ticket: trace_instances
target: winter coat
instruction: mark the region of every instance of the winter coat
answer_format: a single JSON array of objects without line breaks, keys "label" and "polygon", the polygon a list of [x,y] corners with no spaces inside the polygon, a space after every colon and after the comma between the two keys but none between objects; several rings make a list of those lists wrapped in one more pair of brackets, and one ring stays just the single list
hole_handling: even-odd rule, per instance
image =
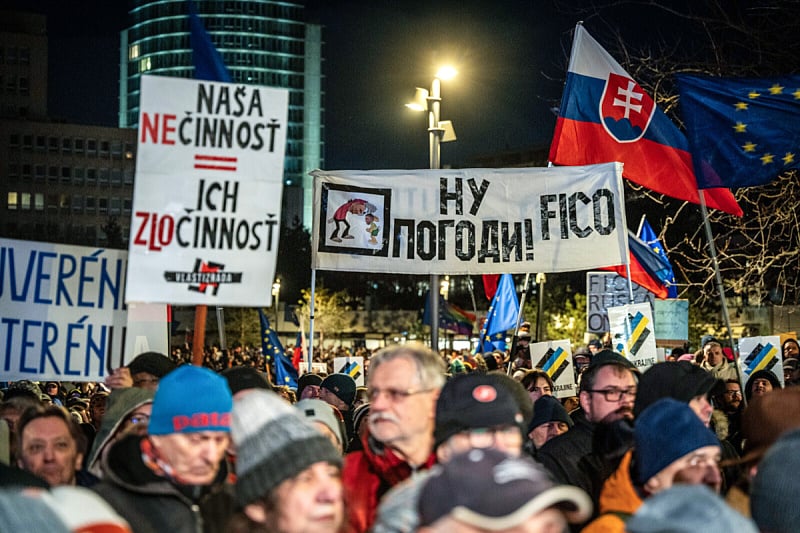
[{"label": "winter coat", "polygon": [[[345,531],[349,533],[363,533],[369,530],[375,520],[376,512],[381,499],[390,488],[409,478],[415,470],[391,450],[373,439],[366,433],[362,439],[363,449],[346,455],[342,475],[347,517]],[[435,454],[431,453],[428,459],[419,469],[427,469],[435,463]]]},{"label": "winter coat", "polygon": [[157,475],[143,463],[140,442],[144,437],[131,435],[113,444],[110,450],[100,459],[104,476],[101,483],[91,488],[111,505],[130,525],[134,533],[222,533],[235,508],[235,502],[230,487],[224,484],[228,471],[223,462],[214,482],[207,486],[177,485],[165,478]]},{"label": "winter coat", "polygon": [[592,452],[592,442],[595,425],[587,420],[582,409],[578,409],[570,415],[574,422],[574,426],[567,432],[552,439],[543,445],[537,452],[537,458],[550,473],[558,483],[574,485],[589,491],[592,483],[587,477],[587,473],[579,468],[579,463],[582,457]]},{"label": "winter coat", "polygon": [[634,486],[630,473],[630,469],[633,451],[628,451],[623,458],[618,468],[605,483],[601,492],[599,504],[600,516],[591,522],[583,529],[581,533],[624,533],[626,520],[629,516],[634,514],[643,503]]}]

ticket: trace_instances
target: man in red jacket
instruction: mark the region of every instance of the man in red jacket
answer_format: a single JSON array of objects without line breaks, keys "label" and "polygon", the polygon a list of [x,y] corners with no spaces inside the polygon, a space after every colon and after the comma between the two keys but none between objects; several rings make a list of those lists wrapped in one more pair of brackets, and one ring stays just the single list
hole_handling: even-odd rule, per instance
[{"label": "man in red jacket", "polygon": [[391,487],[408,478],[415,471],[428,468],[436,461],[433,451],[436,401],[445,380],[445,367],[443,359],[437,354],[421,345],[407,344],[385,348],[372,357],[368,379],[368,394],[370,401],[368,430],[363,439],[363,449],[346,455],[343,473],[343,479],[347,516],[347,532],[365,533],[372,526],[380,499]]}]

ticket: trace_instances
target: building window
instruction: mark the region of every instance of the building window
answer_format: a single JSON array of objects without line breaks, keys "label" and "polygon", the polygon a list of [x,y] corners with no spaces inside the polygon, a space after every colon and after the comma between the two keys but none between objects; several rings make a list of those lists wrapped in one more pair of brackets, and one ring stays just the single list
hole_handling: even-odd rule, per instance
[{"label": "building window", "polygon": [[133,169],[129,168],[125,168],[123,171],[123,181],[125,185],[132,185],[134,181],[134,173]]},{"label": "building window", "polygon": [[49,137],[48,141],[49,151],[58,151],[59,149],[59,144],[60,146],[59,139],[56,137]]},{"label": "building window", "polygon": [[108,199],[106,198],[99,198],[98,201],[98,214],[102,215],[106,215],[108,212]]},{"label": "building window", "polygon": [[129,216],[131,214],[132,208],[132,199],[126,198],[124,199],[123,200],[123,215]]},{"label": "building window", "polygon": [[23,135],[23,145],[22,143],[23,150],[30,151],[32,150],[33,142],[33,136],[29,134],[27,135]]},{"label": "building window", "polygon": [[88,139],[86,145],[86,150],[88,155],[91,156],[95,156],[97,151],[97,141],[94,139]]},{"label": "building window", "polygon": [[26,47],[19,48],[18,60],[20,65],[30,65],[30,49]]},{"label": "building window", "polygon": [[50,166],[49,168],[48,166],[48,181],[53,182],[58,180],[59,172],[59,167],[54,166]]},{"label": "building window", "polygon": [[9,137],[9,147],[12,148],[18,148],[20,143],[20,135],[18,134],[11,134]]},{"label": "building window", "polygon": [[29,193],[20,193],[19,198],[20,196],[20,208],[23,210],[30,210],[31,206],[31,194]]},{"label": "building window", "polygon": [[63,166],[65,167],[61,167],[61,182],[63,183],[67,183],[71,180],[72,176],[72,171],[71,167]]},{"label": "building window", "polygon": [[88,168],[86,171],[86,184],[89,185],[95,185],[97,181],[97,173],[96,169],[92,168]]},{"label": "building window", "polygon": [[42,193],[35,193],[34,196],[34,207],[35,211],[44,211],[44,194]]},{"label": "building window", "polygon": [[113,168],[111,171],[111,185],[117,187],[122,186],[122,173],[121,169],[117,168]]},{"label": "building window", "polygon": [[18,210],[18,201],[19,201],[17,192],[8,192],[7,197],[7,210]]},{"label": "building window", "polygon": [[62,152],[65,153],[71,153],[72,151],[72,139],[68,137],[64,137],[66,138],[62,138]]},{"label": "building window", "polygon": [[107,141],[101,141],[100,144],[100,155],[103,156],[108,156],[110,151],[110,143]]},{"label": "building window", "polygon": [[114,197],[111,199],[110,206],[110,214],[116,216],[120,215],[121,211],[121,202],[120,198]]},{"label": "building window", "polygon": [[98,184],[101,186],[107,186],[109,183],[109,177],[110,173],[108,168],[100,168],[98,174]]},{"label": "building window", "polygon": [[74,149],[76,153],[83,153],[84,151],[85,144],[84,139],[80,138],[76,138],[75,140],[74,138]]},{"label": "building window", "polygon": [[83,196],[79,195],[74,195],[72,198],[72,212],[79,213],[83,211]]},{"label": "building window", "polygon": [[22,176],[23,180],[29,180],[32,176],[32,165],[27,163],[22,165]]},{"label": "building window", "polygon": [[46,170],[44,165],[35,165],[35,179],[38,180],[44,180],[45,176]]},{"label": "building window", "polygon": [[28,78],[21,75],[18,80],[19,92],[20,96],[30,96],[30,86]]},{"label": "building window", "polygon": [[18,179],[19,171],[19,165],[16,163],[9,163],[8,166],[8,178],[14,180]]},{"label": "building window", "polygon": [[46,150],[46,140],[44,136],[36,136],[36,145],[35,147],[37,151],[42,151],[42,152]]},{"label": "building window", "polygon": [[76,167],[72,169],[72,176],[73,180],[72,181],[74,185],[83,185],[85,177],[85,167]]},{"label": "building window", "polygon": [[140,54],[140,49],[139,44],[134,44],[129,47],[129,58],[130,60],[134,60],[138,58]]},{"label": "building window", "polygon": [[139,72],[142,73],[150,70],[151,68],[151,59],[148,57],[140,60],[139,65]]}]

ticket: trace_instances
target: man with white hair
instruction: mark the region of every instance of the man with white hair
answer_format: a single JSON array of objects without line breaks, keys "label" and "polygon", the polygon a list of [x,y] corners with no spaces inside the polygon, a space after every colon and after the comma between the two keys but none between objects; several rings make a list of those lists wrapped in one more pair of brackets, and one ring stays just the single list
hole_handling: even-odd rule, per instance
[{"label": "man with white hair", "polygon": [[436,401],[445,380],[444,360],[437,354],[421,345],[408,344],[388,347],[373,356],[368,377],[368,395],[370,402],[368,429],[362,440],[363,449],[346,455],[343,476],[347,514],[347,531],[363,533],[372,526],[380,499],[391,487],[410,477],[412,473],[432,466],[436,460],[433,451]]}]

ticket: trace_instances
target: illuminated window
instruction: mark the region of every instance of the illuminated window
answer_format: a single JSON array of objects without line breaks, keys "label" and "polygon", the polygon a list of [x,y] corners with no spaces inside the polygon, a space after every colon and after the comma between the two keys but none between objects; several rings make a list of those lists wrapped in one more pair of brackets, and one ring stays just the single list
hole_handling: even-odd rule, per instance
[{"label": "illuminated window", "polygon": [[18,209],[18,194],[15,192],[8,192],[7,197],[7,210],[14,210]]},{"label": "illuminated window", "polygon": [[34,198],[34,209],[37,211],[43,211],[44,209],[44,194],[42,193],[35,193]]},{"label": "illuminated window", "polygon": [[31,206],[31,194],[29,193],[20,193],[20,208],[23,210],[30,210]]},{"label": "illuminated window", "polygon": [[139,72],[145,72],[150,70],[151,68],[151,61],[149,57],[140,60],[139,65]]},{"label": "illuminated window", "polygon": [[129,47],[129,59],[133,60],[138,58],[140,53],[139,48],[139,44],[134,44]]}]

